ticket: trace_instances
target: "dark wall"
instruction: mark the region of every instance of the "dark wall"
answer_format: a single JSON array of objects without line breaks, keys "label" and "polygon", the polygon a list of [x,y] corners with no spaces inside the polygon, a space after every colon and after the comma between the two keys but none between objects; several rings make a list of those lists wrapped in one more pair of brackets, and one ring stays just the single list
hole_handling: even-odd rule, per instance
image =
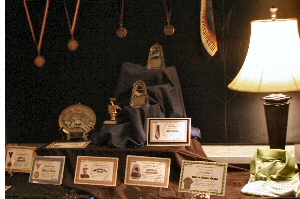
[{"label": "dark wall", "polygon": [[[78,51],[72,52],[67,48],[67,44],[71,37],[62,0],[51,0],[41,52],[47,63],[41,68],[36,67],[33,62],[38,53],[31,34],[22,0],[5,1],[6,23],[5,31],[6,35],[5,83],[6,129],[7,141],[20,143],[33,142],[51,142],[60,138],[58,119],[61,112],[67,107],[79,102],[88,106],[94,110],[97,116],[96,131],[100,130],[102,122],[109,117],[107,110],[109,99],[113,94],[122,63],[129,62],[146,66],[150,47],[156,42],[163,46],[166,64],[175,66],[179,75],[187,115],[192,118],[192,126],[200,128],[202,133],[203,143],[251,144],[268,142],[264,114],[262,97],[268,94],[239,93],[229,90],[227,86],[238,72],[242,65],[248,49],[250,30],[250,24],[252,20],[270,18],[269,9],[273,4],[279,8],[278,18],[289,18],[294,17],[300,19],[300,0],[231,0],[227,1],[215,0],[213,2],[219,50],[214,57],[210,57],[206,52],[201,42],[200,31],[200,0],[174,0],[171,24],[177,29],[173,36],[164,36],[163,29],[167,24],[162,0],[125,0],[124,26],[128,31],[128,35],[121,39],[117,37],[116,32],[119,25],[119,15],[118,6],[114,0],[107,1],[87,0],[81,1],[75,36],[79,43]],[[300,92],[291,92],[290,109],[287,142],[300,142]],[[46,1],[28,1],[29,8],[37,39],[39,39]],[[70,17],[72,21],[76,0],[66,0]]]}]

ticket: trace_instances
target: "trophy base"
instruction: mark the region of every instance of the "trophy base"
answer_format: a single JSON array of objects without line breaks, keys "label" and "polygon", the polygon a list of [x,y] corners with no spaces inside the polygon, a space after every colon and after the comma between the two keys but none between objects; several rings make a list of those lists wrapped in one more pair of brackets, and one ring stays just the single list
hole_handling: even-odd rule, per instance
[{"label": "trophy base", "polygon": [[116,124],[119,122],[116,120],[106,120],[102,123],[104,124],[108,124],[111,125]]},{"label": "trophy base", "polygon": [[76,132],[72,132],[68,134],[67,135],[67,140],[76,139],[81,138],[79,139],[88,140],[87,136],[88,138],[88,133],[80,132],[74,133]]}]

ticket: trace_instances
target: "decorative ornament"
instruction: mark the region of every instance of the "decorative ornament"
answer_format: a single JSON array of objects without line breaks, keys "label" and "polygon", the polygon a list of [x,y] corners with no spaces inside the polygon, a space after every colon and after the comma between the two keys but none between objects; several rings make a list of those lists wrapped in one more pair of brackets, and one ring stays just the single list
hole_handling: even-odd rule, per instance
[{"label": "decorative ornament", "polygon": [[120,14],[120,26],[117,31],[117,35],[119,38],[123,38],[126,37],[127,33],[128,33],[127,28],[126,30],[123,26],[122,28],[123,23],[124,13],[124,0],[122,0],[122,2]]},{"label": "decorative ornament", "polygon": [[77,41],[74,38],[74,34],[76,26],[76,22],[78,17],[78,12],[80,5],[80,0],[77,0],[77,3],[74,16],[73,22],[72,26],[71,24],[69,16],[68,11],[65,0],[64,1],[64,5],[67,18],[69,26],[70,31],[72,38],[68,43],[68,46],[69,50],[74,51],[76,51],[79,45]]},{"label": "decorative ornament", "polygon": [[27,4],[27,0],[24,0],[24,6],[26,11],[27,17],[31,31],[33,39],[36,44],[38,53],[38,55],[35,59],[34,62],[37,67],[41,67],[45,64],[45,60],[44,57],[40,56],[40,53],[42,45],[42,41],[44,34],[44,33],[46,26],[46,19],[47,19],[50,2],[51,1],[47,0],[46,5],[44,17],[41,31],[40,38],[38,44],[37,42],[34,30],[30,16],[29,9]]},{"label": "decorative ornament", "polygon": [[168,0],[164,0],[164,4],[166,16],[168,25],[164,27],[164,31],[165,35],[173,35],[175,31],[175,29],[171,24],[170,26],[170,21],[171,17],[173,4],[173,0],[170,0],[169,5],[167,1]]}]

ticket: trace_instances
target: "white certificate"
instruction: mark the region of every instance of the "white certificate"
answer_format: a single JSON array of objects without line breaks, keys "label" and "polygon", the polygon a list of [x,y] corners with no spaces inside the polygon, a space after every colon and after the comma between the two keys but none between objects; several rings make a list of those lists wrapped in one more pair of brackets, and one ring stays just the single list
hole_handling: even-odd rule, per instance
[{"label": "white certificate", "polygon": [[159,158],[140,156],[134,156],[128,155],[127,158],[125,176],[124,184],[135,185],[145,186],[162,187],[167,188],[169,183],[170,166],[171,160],[170,158]]},{"label": "white certificate", "polygon": [[160,146],[167,146],[165,145],[171,146],[175,145],[176,146],[189,146],[190,144],[191,130],[191,118],[148,118],[147,121],[147,145]]},{"label": "white certificate", "polygon": [[49,184],[59,185],[62,184],[63,173],[64,169],[65,161],[65,156],[35,156],[30,175],[29,180],[30,183],[34,183]]},{"label": "white certificate", "polygon": [[36,152],[36,147],[13,146],[7,146],[6,149],[6,162],[5,167],[6,171],[13,172],[21,172],[30,173],[32,166],[33,157],[35,156]]},{"label": "white certificate", "polygon": [[202,161],[191,161],[183,160],[182,165],[179,184],[179,191],[184,192],[200,193],[203,194],[223,196],[225,195],[225,190],[227,171],[227,163],[206,162]]},{"label": "white certificate", "polygon": [[116,186],[117,173],[118,167],[118,158],[103,157],[81,156],[77,156],[77,160],[76,167],[74,182],[76,184],[88,184],[97,185],[112,186]]},{"label": "white certificate", "polygon": [[47,146],[46,148],[84,148],[91,142],[89,141],[85,141],[83,142],[54,142]]}]

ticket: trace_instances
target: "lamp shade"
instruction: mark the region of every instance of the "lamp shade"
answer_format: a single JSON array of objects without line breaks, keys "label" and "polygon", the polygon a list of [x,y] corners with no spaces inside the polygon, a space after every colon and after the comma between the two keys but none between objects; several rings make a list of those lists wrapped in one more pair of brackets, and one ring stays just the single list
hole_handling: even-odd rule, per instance
[{"label": "lamp shade", "polygon": [[300,91],[300,42],[298,30],[298,20],[293,18],[293,19],[261,20],[256,20],[251,22],[251,34],[249,47],[247,55],[243,65],[238,74],[228,86],[229,89],[246,92],[277,92]]}]

